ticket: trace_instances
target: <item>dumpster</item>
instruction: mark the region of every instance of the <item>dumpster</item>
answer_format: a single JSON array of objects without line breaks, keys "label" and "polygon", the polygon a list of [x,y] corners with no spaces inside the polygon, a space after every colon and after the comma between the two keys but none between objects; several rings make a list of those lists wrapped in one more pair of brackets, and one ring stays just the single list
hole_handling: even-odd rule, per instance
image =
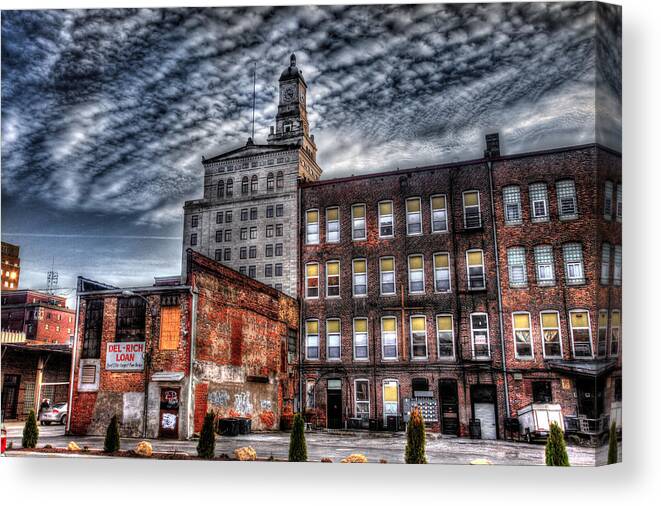
[{"label": "dumpster", "polygon": [[238,418],[223,418],[219,419],[218,426],[218,431],[221,435],[225,436],[234,437],[239,435],[240,426]]},{"label": "dumpster", "polygon": [[481,434],[481,423],[480,419],[474,419],[469,422],[469,428],[470,438],[473,439],[481,439],[482,435]]},{"label": "dumpster", "polygon": [[251,432],[251,419],[249,418],[243,418],[243,417],[237,419],[239,428],[239,434],[243,435],[246,434],[250,434]]}]

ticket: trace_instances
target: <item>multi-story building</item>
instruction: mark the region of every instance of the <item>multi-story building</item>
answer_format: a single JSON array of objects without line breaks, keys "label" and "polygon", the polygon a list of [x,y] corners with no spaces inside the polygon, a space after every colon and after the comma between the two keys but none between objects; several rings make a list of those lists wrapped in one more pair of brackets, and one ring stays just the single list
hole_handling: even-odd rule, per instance
[{"label": "multi-story building", "polygon": [[[288,66],[282,73],[279,80],[279,103],[275,126],[272,126],[266,144],[255,144],[251,137],[244,147],[204,159],[204,194],[202,199],[185,202],[184,209],[184,231],[183,250],[190,248],[291,295],[296,296],[298,260],[298,180],[317,180],[322,172],[316,161],[316,146],[308,124],[306,98],[307,85],[293,55]],[[185,273],[186,261],[185,254],[182,262]]]},{"label": "multi-story building", "polygon": [[9,291],[18,289],[20,274],[20,247],[6,242],[1,242],[1,265],[2,265],[0,278],[2,291]]},{"label": "multi-story building", "polygon": [[75,327],[75,310],[66,307],[66,298],[32,290],[19,290],[2,294],[1,326],[3,330],[25,333],[27,342],[36,343],[53,343],[70,345]]}]

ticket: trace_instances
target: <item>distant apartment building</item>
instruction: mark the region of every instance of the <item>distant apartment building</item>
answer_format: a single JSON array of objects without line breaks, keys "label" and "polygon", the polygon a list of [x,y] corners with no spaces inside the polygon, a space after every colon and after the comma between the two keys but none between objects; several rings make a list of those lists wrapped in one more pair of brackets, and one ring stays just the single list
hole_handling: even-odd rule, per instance
[{"label": "distant apartment building", "polygon": [[3,242],[1,244],[1,266],[0,286],[2,291],[10,291],[18,289],[20,276],[20,247],[9,243]]}]

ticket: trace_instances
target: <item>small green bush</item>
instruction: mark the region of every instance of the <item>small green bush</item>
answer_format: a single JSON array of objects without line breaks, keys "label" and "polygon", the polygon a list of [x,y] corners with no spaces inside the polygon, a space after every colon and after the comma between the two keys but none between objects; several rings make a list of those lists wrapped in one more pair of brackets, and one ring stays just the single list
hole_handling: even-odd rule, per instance
[{"label": "small green bush", "polygon": [[408,464],[427,464],[425,452],[425,428],[423,416],[418,408],[414,408],[411,412],[410,420],[407,427],[407,442],[405,450],[405,462]]},{"label": "small green bush", "polygon": [[618,449],[617,434],[616,423],[613,421],[611,424],[609,432],[609,440],[608,457],[607,464],[614,464],[618,462]]},{"label": "small green bush", "polygon": [[307,446],[306,446],[304,422],[303,418],[300,413],[296,413],[294,417],[292,430],[290,438],[289,455],[288,460],[291,462],[307,462]]},{"label": "small green bush", "polygon": [[110,453],[118,451],[120,448],[120,441],[119,426],[117,416],[113,415],[107,428],[104,443],[104,452]]},{"label": "small green bush", "polygon": [[214,424],[215,418],[213,412],[207,412],[205,416],[197,447],[197,453],[200,458],[211,459],[215,457],[215,435]]},{"label": "small green bush", "polygon": [[545,460],[547,466],[570,466],[563,432],[556,422],[551,422],[550,431],[547,441],[545,451]]},{"label": "small green bush", "polygon": [[31,410],[28,417],[23,430],[22,441],[22,448],[35,448],[37,444],[39,435],[39,430],[37,424],[36,416],[34,410]]}]

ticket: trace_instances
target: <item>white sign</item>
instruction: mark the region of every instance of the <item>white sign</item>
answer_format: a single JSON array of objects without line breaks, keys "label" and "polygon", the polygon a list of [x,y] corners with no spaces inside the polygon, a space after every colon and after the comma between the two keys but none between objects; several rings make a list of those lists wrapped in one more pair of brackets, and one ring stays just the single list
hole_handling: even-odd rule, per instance
[{"label": "white sign", "polygon": [[106,370],[117,371],[130,371],[143,370],[144,360],[145,342],[127,342],[125,343],[107,343],[106,358]]}]

